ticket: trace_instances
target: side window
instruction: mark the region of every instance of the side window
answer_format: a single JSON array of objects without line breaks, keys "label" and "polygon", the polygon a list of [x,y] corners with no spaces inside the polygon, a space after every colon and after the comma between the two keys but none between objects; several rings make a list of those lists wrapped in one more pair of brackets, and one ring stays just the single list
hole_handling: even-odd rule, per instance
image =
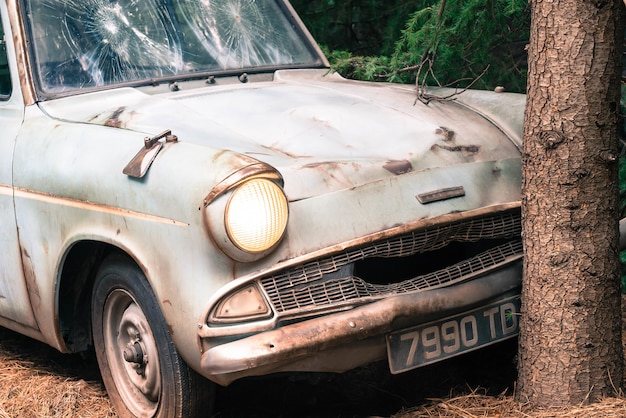
[{"label": "side window", "polygon": [[6,49],[6,43],[5,34],[3,28],[1,20],[0,22],[0,100],[5,99],[9,97],[11,93],[11,82],[7,56]]}]

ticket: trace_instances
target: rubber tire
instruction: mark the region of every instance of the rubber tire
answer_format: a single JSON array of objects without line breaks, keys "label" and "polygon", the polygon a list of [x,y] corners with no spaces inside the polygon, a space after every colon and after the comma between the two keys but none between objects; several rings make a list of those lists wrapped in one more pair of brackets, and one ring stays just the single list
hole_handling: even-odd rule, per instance
[{"label": "rubber tire", "polygon": [[[214,397],[214,384],[191,370],[180,356],[174,345],[156,299],[143,273],[132,261],[123,256],[115,255],[106,259],[97,275],[92,296],[92,321],[94,346],[102,378],[113,406],[120,417],[132,417],[189,418],[210,415]],[[123,360],[123,350],[132,331],[147,354],[144,367]],[[146,381],[151,383],[149,389],[140,390]],[[143,376],[132,368],[142,368]]]}]

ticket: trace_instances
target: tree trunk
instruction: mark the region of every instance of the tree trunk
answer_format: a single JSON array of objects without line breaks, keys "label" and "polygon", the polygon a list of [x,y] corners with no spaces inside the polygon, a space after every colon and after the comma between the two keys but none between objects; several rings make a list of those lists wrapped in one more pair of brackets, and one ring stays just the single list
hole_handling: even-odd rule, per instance
[{"label": "tree trunk", "polygon": [[623,0],[531,0],[532,9],[528,87],[524,134],[522,210],[525,249],[517,399],[539,407],[562,406],[596,401],[599,397],[612,395],[621,387],[623,378],[618,241],[618,207],[617,172],[620,71]]}]

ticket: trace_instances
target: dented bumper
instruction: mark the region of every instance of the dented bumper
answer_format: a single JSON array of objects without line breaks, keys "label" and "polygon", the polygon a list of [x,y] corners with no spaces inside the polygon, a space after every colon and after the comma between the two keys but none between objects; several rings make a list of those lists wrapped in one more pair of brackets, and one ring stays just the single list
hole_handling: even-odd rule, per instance
[{"label": "dented bumper", "polygon": [[336,313],[285,326],[212,347],[203,353],[201,361],[202,370],[215,382],[226,385],[240,378],[282,371],[315,371],[340,372],[384,358],[386,354],[386,336],[391,332],[421,324],[486,304],[502,295],[520,290],[522,274],[522,261],[518,260],[506,266],[479,278],[442,288],[393,296],[343,312]]}]

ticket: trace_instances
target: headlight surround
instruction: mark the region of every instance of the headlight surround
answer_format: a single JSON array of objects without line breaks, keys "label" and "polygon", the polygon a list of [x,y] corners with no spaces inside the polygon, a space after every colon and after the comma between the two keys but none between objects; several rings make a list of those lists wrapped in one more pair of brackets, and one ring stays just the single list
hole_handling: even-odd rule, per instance
[{"label": "headlight surround", "polygon": [[212,201],[205,209],[205,217],[213,239],[223,252],[235,260],[246,262],[258,260],[273,251],[283,238],[287,225],[289,213],[288,202],[283,190],[276,179],[263,176],[256,176],[244,180],[236,184],[218,198]]}]

